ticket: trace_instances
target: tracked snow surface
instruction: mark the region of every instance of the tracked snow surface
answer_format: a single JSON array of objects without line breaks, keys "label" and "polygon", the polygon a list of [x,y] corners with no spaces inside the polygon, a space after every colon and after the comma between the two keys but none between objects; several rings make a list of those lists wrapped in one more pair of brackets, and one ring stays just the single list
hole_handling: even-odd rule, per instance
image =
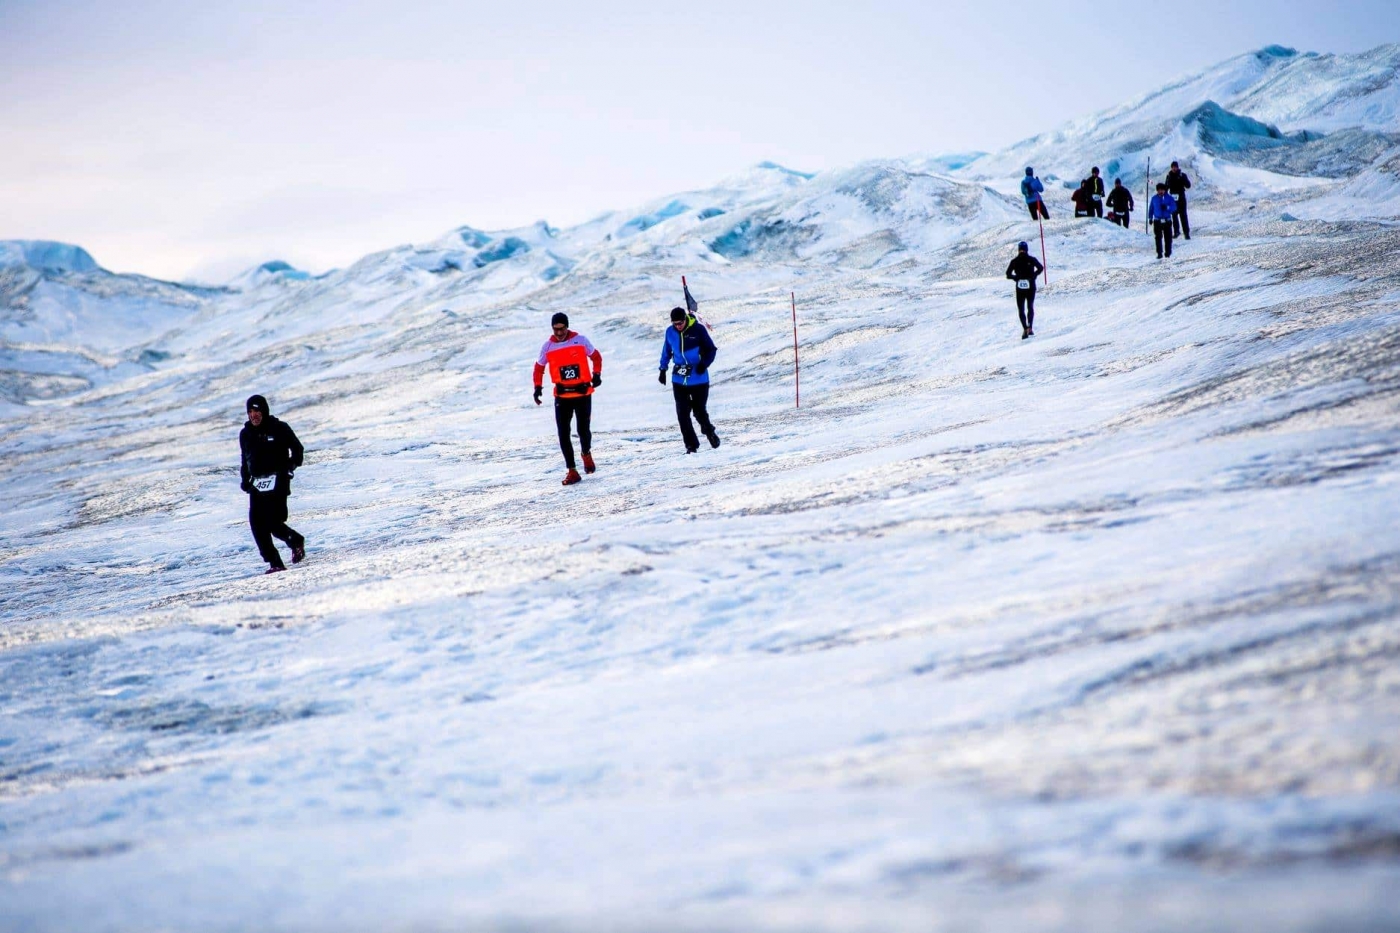
[{"label": "tracked snow surface", "polygon": [[[1399,46],[1348,58],[1264,49],[1104,115],[992,155],[879,161],[812,177],[774,165],[571,229],[461,230],[317,277],[271,262],[217,289],[111,274],[74,246],[11,241],[0,256],[0,930],[734,930],[1400,930],[1400,150],[1394,140]],[[1067,219],[1068,192],[1050,186],[1049,268],[1032,339],[1023,342],[1004,270],[1018,240],[1039,240],[1014,190],[1025,163],[1070,180],[1115,160],[1140,201],[1147,156],[1180,159],[1191,174],[1194,238],[1160,263],[1142,229]],[[310,540],[307,563],[265,578],[247,529],[237,467],[244,398],[262,392],[307,445],[290,519]],[[530,369],[552,313],[563,309],[605,356],[594,424],[598,473],[565,490],[550,409],[530,403]],[[710,406],[724,446],[685,457],[656,358],[685,273],[720,345]],[[790,290],[798,302],[802,408],[793,408]]]}]

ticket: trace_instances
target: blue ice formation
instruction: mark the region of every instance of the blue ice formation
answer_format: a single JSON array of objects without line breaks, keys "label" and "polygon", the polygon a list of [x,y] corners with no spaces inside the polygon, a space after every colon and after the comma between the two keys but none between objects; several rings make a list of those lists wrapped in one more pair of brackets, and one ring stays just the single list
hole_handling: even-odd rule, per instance
[{"label": "blue ice formation", "polygon": [[764,161],[757,164],[756,168],[760,169],[776,171],[793,176],[808,180],[815,177],[815,173],[807,173],[788,168],[772,161]]},{"label": "blue ice formation", "polygon": [[482,268],[491,263],[501,261],[530,250],[530,245],[524,240],[517,237],[507,237],[491,248],[483,250],[473,258],[473,265],[477,268]]},{"label": "blue ice formation", "polygon": [[618,231],[619,236],[627,236],[644,231],[658,224],[667,219],[680,215],[689,209],[688,205],[678,200],[672,200],[657,211],[633,218],[621,226]]},{"label": "blue ice formation", "polygon": [[100,267],[89,253],[80,247],[54,241],[32,240],[0,241],[0,267],[27,266],[38,271],[61,273],[84,273],[98,271]]},{"label": "blue ice formation", "polygon": [[1197,127],[1198,136],[1204,148],[1214,153],[1237,152],[1249,149],[1268,148],[1303,143],[1322,138],[1319,134],[1302,131],[1286,135],[1276,127],[1253,118],[1228,111],[1215,102],[1209,100],[1185,117],[1183,123],[1188,126],[1194,123]]}]

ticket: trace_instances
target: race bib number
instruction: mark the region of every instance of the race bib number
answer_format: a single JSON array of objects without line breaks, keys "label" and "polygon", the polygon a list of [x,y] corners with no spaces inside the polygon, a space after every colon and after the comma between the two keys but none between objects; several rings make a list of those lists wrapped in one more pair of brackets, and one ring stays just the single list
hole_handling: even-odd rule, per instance
[{"label": "race bib number", "polygon": [[1096,202],[1098,202],[1102,200],[1102,196],[1097,194],[1095,194],[1092,199]]},{"label": "race bib number", "polygon": [[1018,290],[1029,290],[1031,286],[1031,281],[1022,279],[1017,281],[1016,286]]},{"label": "race bib number", "polygon": [[262,493],[269,493],[274,491],[277,483],[277,476],[275,475],[258,476],[252,477],[252,485],[255,491]]},{"label": "race bib number", "polygon": [[577,364],[562,365],[559,370],[561,381],[568,382],[575,382],[580,380],[580,366]]},{"label": "race bib number", "polygon": [[687,377],[690,373],[690,367],[685,365],[675,366],[674,372],[676,376]]}]

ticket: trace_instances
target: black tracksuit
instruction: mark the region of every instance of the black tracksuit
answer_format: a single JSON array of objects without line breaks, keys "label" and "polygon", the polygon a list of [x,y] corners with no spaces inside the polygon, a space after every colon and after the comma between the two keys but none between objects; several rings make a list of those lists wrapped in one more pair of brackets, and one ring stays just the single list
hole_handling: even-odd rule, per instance
[{"label": "black tracksuit", "polygon": [[[249,494],[249,524],[261,556],[271,567],[285,567],[283,560],[272,539],[276,537],[295,549],[305,546],[304,537],[286,525],[292,472],[303,463],[304,449],[289,425],[270,415],[264,415],[261,424],[255,428],[250,422],[246,422],[240,434],[242,489]],[[261,485],[271,485],[270,489],[263,491],[257,489]]]},{"label": "black tracksuit", "polygon": [[1109,208],[1116,216],[1120,224],[1125,228],[1129,228],[1129,216],[1135,204],[1130,191],[1124,186],[1116,186],[1109,194],[1106,202]]},{"label": "black tracksuit", "polygon": [[1173,218],[1173,228],[1174,236],[1190,240],[1190,229],[1187,208],[1187,201],[1186,190],[1191,187],[1191,182],[1187,174],[1177,168],[1168,172],[1164,180],[1167,186],[1168,193],[1172,195],[1177,204],[1177,211]]},{"label": "black tracksuit", "polygon": [[[1006,278],[1017,282],[1016,295],[1018,314],[1024,330],[1028,331],[1033,328],[1036,279],[1043,271],[1043,266],[1035,257],[1018,251],[1017,255],[1009,264],[1006,271]],[[1020,286],[1022,281],[1028,284],[1024,287]]]}]

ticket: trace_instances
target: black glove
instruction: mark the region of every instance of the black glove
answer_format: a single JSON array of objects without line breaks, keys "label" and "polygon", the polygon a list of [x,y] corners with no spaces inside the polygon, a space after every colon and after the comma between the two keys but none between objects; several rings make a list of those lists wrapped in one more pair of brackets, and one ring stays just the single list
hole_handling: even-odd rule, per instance
[{"label": "black glove", "polygon": [[290,470],[287,473],[287,480],[290,482],[294,475],[294,471]]},{"label": "black glove", "polygon": [[538,385],[534,387],[533,395],[533,399],[536,405],[542,404],[542,386]]},{"label": "black glove", "polygon": [[695,375],[703,375],[707,372],[707,367],[701,365],[696,367],[691,371]]},{"label": "black glove", "polygon": [[602,377],[601,372],[597,372],[592,376],[591,385],[596,388],[602,385]]},{"label": "black glove", "polygon": [[250,481],[241,481],[241,490],[247,493],[251,493],[253,490],[253,488]]},{"label": "black glove", "polygon": [[666,369],[660,369],[658,376],[658,383],[664,386],[666,379]]}]

